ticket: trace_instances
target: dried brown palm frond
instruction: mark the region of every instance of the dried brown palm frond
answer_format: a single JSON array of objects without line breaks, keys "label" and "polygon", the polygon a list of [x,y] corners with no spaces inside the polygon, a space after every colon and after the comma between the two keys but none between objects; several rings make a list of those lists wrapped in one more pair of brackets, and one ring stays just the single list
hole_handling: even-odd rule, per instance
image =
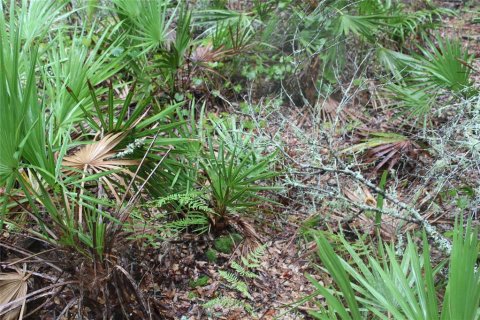
[{"label": "dried brown palm frond", "polygon": [[195,63],[205,63],[214,62],[219,60],[224,57],[227,53],[227,52],[223,50],[223,47],[218,48],[214,50],[212,44],[208,44],[206,45],[201,45],[195,48],[195,50],[191,53],[190,58],[191,61]]},{"label": "dried brown palm frond", "polygon": [[119,169],[123,166],[134,165],[138,163],[136,160],[129,160],[115,159],[113,158],[116,153],[113,151],[126,135],[123,133],[115,133],[113,134],[109,134],[98,141],[85,146],[73,154],[74,155],[64,157],[62,164],[66,167],[78,169],[87,172],[98,172]]},{"label": "dried brown palm frond", "polygon": [[[94,142],[83,147],[71,155],[64,158],[62,163],[67,173],[72,174],[82,170],[84,177],[88,174],[94,174],[111,171],[119,171],[134,177],[134,174],[124,166],[137,165],[138,161],[134,160],[114,159],[116,153],[115,149],[125,136],[125,133],[117,133],[109,134],[98,141]],[[123,186],[127,187],[123,178],[117,172],[113,172],[107,176],[103,176],[99,179],[105,183],[108,188],[118,202],[122,201],[110,179],[112,177]],[[79,209],[79,223],[82,220],[81,207]],[[82,181],[82,190],[84,185]]]},{"label": "dried brown palm frond", "polygon": [[[16,267],[16,272],[0,273],[0,306],[4,305],[13,301],[21,299],[27,295],[28,285],[27,281],[30,276],[31,275],[17,268]],[[7,320],[22,319],[25,311],[25,299],[16,303],[4,310],[0,309],[0,319]]]},{"label": "dried brown palm frond", "polygon": [[360,118],[347,106],[341,107],[338,101],[330,97],[326,98],[328,99],[323,99],[318,102],[317,105],[319,108],[321,117],[324,121],[333,122],[337,119],[341,123],[343,123]]},{"label": "dried brown palm frond", "polygon": [[[375,208],[377,207],[377,201],[366,187],[360,186],[351,180],[347,188],[347,186],[342,187],[342,192],[348,200],[363,206]],[[352,209],[354,213],[351,218],[347,218],[351,227],[358,229],[367,234],[374,235],[375,233],[375,213],[353,207]],[[399,226],[398,221],[392,217],[383,215],[380,230],[380,235],[385,240],[390,240],[395,239]],[[385,200],[383,204],[384,209],[388,207],[388,204]]]},{"label": "dried brown palm frond", "polygon": [[389,132],[365,132],[360,134],[366,137],[359,143],[342,151],[342,153],[353,152],[363,152],[366,163],[376,163],[372,174],[376,174],[380,168],[392,169],[404,156],[413,159],[417,159],[421,153],[427,153],[418,143],[403,135]]}]

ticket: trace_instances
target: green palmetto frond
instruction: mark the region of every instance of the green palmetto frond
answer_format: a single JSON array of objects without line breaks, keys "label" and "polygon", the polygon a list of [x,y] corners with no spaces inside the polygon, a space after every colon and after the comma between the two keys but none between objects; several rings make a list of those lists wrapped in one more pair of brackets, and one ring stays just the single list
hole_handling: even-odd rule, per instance
[{"label": "green palmetto frond", "polygon": [[385,17],[379,15],[357,16],[341,13],[337,19],[334,26],[333,31],[337,36],[347,36],[353,34],[358,36],[362,36],[368,39],[372,38],[377,30],[378,29],[379,21]]},{"label": "green palmetto frond", "polygon": [[[436,268],[432,266],[428,241],[424,233],[422,253],[410,236],[405,250],[401,256],[396,255],[394,246],[380,243],[378,256],[364,256],[342,237],[342,245],[351,257],[348,261],[338,256],[322,233],[315,233],[319,257],[325,267],[332,276],[339,289],[327,289],[312,277],[308,277],[317,290],[316,294],[323,295],[327,302],[326,313],[312,312],[312,315],[319,319],[400,319],[451,320],[460,319],[477,320],[480,314],[480,274],[475,269],[478,253],[478,228],[472,228],[470,221],[464,228],[461,218],[455,225],[452,252],[449,258],[449,275],[446,283],[437,281],[438,271],[445,265],[441,262]],[[443,296],[438,293],[446,290]],[[437,282],[442,287],[436,287]]]},{"label": "green palmetto frond", "polygon": [[471,57],[466,50],[462,48],[462,45],[459,40],[443,39],[438,36],[436,38],[436,45],[431,41],[427,42],[427,48],[420,48],[424,56],[420,58],[419,73],[420,78],[422,78],[433,83],[432,87],[437,86],[441,88],[445,88],[457,92],[464,92],[471,87],[471,81],[470,77],[471,69],[469,65]]},{"label": "green palmetto frond", "polygon": [[[45,86],[45,92],[53,115],[51,119],[54,137],[51,137],[55,144],[61,144],[61,140],[69,129],[85,119],[93,109],[93,101],[89,100],[90,94],[89,82],[93,87],[107,80],[120,71],[125,66],[128,50],[124,50],[122,45],[125,38],[116,34],[122,24],[112,27],[106,27],[100,35],[94,31],[98,26],[94,24],[88,33],[83,30],[74,30],[71,43],[66,43],[63,38],[67,30],[61,30],[55,38],[50,39],[58,45],[47,51],[48,60],[47,64],[42,65],[42,79]],[[106,91],[102,88],[97,90],[97,94],[102,94]],[[121,48],[122,53],[117,55],[114,51]]]},{"label": "green palmetto frond", "polygon": [[385,89],[386,95],[396,101],[396,108],[400,109],[400,114],[406,114],[408,119],[417,121],[418,120],[422,121],[427,116],[428,116],[434,105],[436,94],[432,94],[423,87],[415,85],[401,85],[389,84]]},{"label": "green palmetto frond", "polygon": [[56,24],[63,19],[67,18],[73,12],[62,13],[62,9],[67,5],[68,1],[64,0],[28,1],[22,0],[22,8],[18,16],[18,23],[22,26],[21,30],[22,40],[24,40],[24,49],[30,49],[36,40],[40,39],[41,41],[48,33],[57,29]]},{"label": "green palmetto frond", "polygon": [[393,74],[397,78],[395,79],[401,80],[406,73],[411,70],[411,65],[419,62],[414,58],[409,55],[386,48],[380,45],[378,45],[376,49],[376,56],[378,60],[383,66],[387,70]]},{"label": "green palmetto frond", "polygon": [[10,179],[24,161],[29,164],[38,166],[51,173],[54,167],[53,160],[47,153],[44,123],[44,104],[40,103],[38,99],[35,71],[37,63],[37,49],[33,48],[27,52],[23,51],[21,40],[21,28],[15,24],[14,15],[18,13],[13,8],[8,14],[4,13],[2,4],[0,4],[0,116],[0,173],[0,186]]},{"label": "green palmetto frond", "polygon": [[168,12],[170,4],[170,0],[140,0],[136,1],[126,0],[113,0],[115,6],[114,10],[130,29],[131,38],[136,46],[142,49],[144,53],[164,47],[173,42],[174,36],[174,32],[170,27],[174,19],[176,10],[172,12]]}]

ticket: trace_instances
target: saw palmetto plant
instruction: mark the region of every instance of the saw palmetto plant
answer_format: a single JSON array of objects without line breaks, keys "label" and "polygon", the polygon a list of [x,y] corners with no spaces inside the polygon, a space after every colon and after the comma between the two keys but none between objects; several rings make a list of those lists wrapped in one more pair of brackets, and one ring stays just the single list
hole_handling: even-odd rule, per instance
[{"label": "saw palmetto plant", "polygon": [[[316,239],[319,257],[326,269],[334,279],[335,287],[327,288],[310,276],[309,278],[317,291],[313,294],[323,296],[327,302],[326,306],[320,306],[320,310],[310,313],[317,319],[388,319],[392,317],[396,319],[478,319],[480,312],[480,277],[476,269],[478,254],[478,228],[472,227],[470,221],[465,228],[460,220],[456,222],[454,232],[452,253],[448,261],[434,265],[431,260],[428,242],[424,234],[422,250],[417,247],[410,236],[402,255],[397,255],[394,247],[384,243],[380,243],[377,256],[365,257],[343,238],[342,244],[351,257],[347,260],[338,256],[324,234],[317,233]],[[446,265],[448,269],[448,276],[444,277],[440,271]]]},{"label": "saw palmetto plant", "polygon": [[131,29],[131,39],[136,47],[145,52],[148,52],[165,46],[174,39],[174,32],[171,26],[175,15],[170,13],[171,5],[171,1],[167,0],[139,1],[113,0],[114,10],[127,28]]},{"label": "saw palmetto plant", "polygon": [[415,121],[430,116],[437,100],[442,93],[451,92],[450,99],[466,98],[475,96],[479,92],[472,87],[472,57],[459,41],[447,38],[443,38],[438,35],[432,40],[427,38],[424,46],[419,46],[420,55],[416,54],[411,56],[385,50],[379,51],[380,61],[399,79],[399,83],[391,83],[386,86],[385,90],[388,97],[395,102],[395,108],[399,109],[402,114],[406,114],[409,121]]},{"label": "saw palmetto plant", "polygon": [[260,184],[263,181],[267,181],[278,174],[270,169],[275,160],[276,154],[274,153],[263,155],[260,151],[259,146],[252,143],[253,135],[239,126],[238,128],[234,119],[230,122],[224,122],[217,120],[212,120],[217,137],[206,139],[207,147],[199,163],[204,173],[207,182],[206,187],[211,195],[209,200],[215,213],[211,218],[213,225],[221,229],[228,225],[229,215],[235,212],[242,212],[262,201],[268,201],[259,192],[278,189],[272,186]]}]

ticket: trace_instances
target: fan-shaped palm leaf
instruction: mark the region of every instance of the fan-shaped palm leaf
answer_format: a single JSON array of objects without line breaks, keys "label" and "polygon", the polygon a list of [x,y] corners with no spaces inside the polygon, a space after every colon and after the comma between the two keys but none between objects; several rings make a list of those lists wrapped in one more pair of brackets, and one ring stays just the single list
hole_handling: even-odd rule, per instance
[{"label": "fan-shaped palm leaf", "polygon": [[[78,172],[79,170],[83,172],[83,178],[87,173],[91,174],[106,173],[113,171],[110,174],[123,184],[123,180],[115,171],[126,173],[133,177],[135,175],[130,171],[122,166],[138,165],[138,161],[134,160],[114,159],[115,154],[114,150],[123,139],[125,137],[125,133],[119,133],[109,134],[98,141],[85,146],[73,154],[74,155],[64,157],[62,164],[67,169],[66,171],[70,173]],[[101,180],[105,182],[112,193],[119,202],[120,198],[111,182],[107,178],[106,176],[101,176]]]},{"label": "fan-shaped palm leaf", "polygon": [[115,154],[113,150],[121,141],[125,135],[124,133],[116,133],[114,134],[109,134],[97,142],[85,146],[71,156],[66,156],[63,161],[63,166],[89,171],[91,170],[97,172],[106,170],[117,169],[121,166],[128,165],[133,165],[137,164],[137,161],[131,160],[111,159]]},{"label": "fan-shaped palm leaf", "polygon": [[365,152],[365,158],[368,163],[378,162],[373,171],[374,174],[381,168],[388,164],[388,170],[394,167],[400,160],[402,156],[406,155],[414,158],[418,156],[420,150],[422,149],[419,144],[405,136],[394,133],[387,133],[378,132],[374,133],[368,133],[368,138],[364,139],[361,143],[357,144],[342,151],[342,153],[351,152]]},{"label": "fan-shaped palm leaf", "polygon": [[[0,306],[4,305],[11,302],[22,298],[26,296],[28,287],[27,281],[30,276],[31,275],[24,272],[19,269],[16,269],[16,273],[0,273]],[[24,300],[15,304],[11,307],[6,310],[0,310],[0,315],[1,319],[6,320],[22,319],[23,313],[25,309],[25,300]]]}]

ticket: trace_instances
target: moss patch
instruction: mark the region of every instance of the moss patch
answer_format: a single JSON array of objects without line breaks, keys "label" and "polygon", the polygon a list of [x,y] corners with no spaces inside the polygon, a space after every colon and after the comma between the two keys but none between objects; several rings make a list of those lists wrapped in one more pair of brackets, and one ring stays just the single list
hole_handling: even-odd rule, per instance
[{"label": "moss patch", "polygon": [[206,257],[209,262],[214,263],[217,261],[217,253],[214,249],[210,248],[205,252]]},{"label": "moss patch", "polygon": [[227,254],[231,254],[232,253],[235,246],[240,243],[242,239],[241,235],[240,235],[236,233],[233,233],[227,236],[222,236],[216,239],[214,243],[214,246],[217,251]]},{"label": "moss patch", "polygon": [[202,275],[204,276],[200,276],[197,280],[190,280],[189,284],[191,288],[202,287],[207,285],[208,283],[209,277],[205,275]]}]

